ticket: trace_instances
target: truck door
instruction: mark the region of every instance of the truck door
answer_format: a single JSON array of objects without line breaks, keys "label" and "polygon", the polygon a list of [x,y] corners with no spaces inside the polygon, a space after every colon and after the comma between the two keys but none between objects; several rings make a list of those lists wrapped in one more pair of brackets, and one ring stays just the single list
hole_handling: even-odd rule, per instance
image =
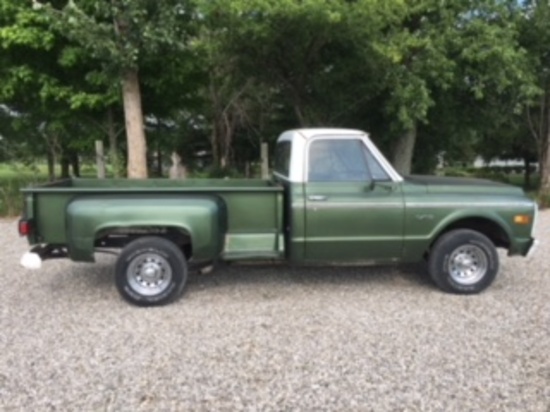
[{"label": "truck door", "polygon": [[310,141],[306,153],[306,169],[307,177],[304,182],[306,259],[310,260],[383,261],[399,260],[402,256],[404,221],[404,202],[400,182],[393,181],[360,137],[339,138],[329,137],[321,137]]}]

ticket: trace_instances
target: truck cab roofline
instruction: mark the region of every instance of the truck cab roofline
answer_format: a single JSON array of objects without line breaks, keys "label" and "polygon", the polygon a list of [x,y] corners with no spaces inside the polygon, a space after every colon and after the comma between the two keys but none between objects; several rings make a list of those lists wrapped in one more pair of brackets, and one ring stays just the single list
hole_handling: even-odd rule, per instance
[{"label": "truck cab roofline", "polygon": [[403,181],[402,176],[398,173],[370,139],[366,132],[354,129],[336,128],[306,128],[286,131],[279,136],[277,142],[290,142],[292,146],[289,172],[289,176],[284,176],[277,172],[277,177],[296,183],[305,183],[307,180],[307,173],[309,160],[307,154],[309,145],[316,139],[361,139],[380,165],[390,177],[392,181],[397,182]]}]

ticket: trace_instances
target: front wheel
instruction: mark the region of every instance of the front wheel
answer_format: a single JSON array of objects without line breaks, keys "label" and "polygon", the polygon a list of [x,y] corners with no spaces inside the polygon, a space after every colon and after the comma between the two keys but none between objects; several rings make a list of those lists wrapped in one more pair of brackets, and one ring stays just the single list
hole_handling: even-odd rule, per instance
[{"label": "front wheel", "polygon": [[122,297],[131,303],[141,306],[149,306],[166,304],[179,296],[182,292],[187,279],[187,263],[183,252],[172,242],[166,239],[158,237],[142,237],[130,243],[123,249],[116,262],[115,275],[117,288]]},{"label": "front wheel", "polygon": [[431,251],[428,264],[430,275],[439,288],[447,292],[463,294],[471,294],[480,292],[488,287],[496,277],[499,267],[498,255],[494,245],[484,234],[468,229],[458,229],[447,233],[437,240]]}]

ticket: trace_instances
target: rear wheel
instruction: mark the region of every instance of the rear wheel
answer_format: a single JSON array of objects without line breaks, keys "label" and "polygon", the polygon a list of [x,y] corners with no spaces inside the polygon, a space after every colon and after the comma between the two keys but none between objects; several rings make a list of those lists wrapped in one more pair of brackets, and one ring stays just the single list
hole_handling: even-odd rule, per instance
[{"label": "rear wheel", "polygon": [[430,254],[428,263],[430,275],[439,288],[447,292],[463,294],[469,294],[481,292],[493,282],[497,274],[499,266],[498,255],[494,245],[484,234],[468,229],[458,229],[444,234],[435,244]]},{"label": "rear wheel", "polygon": [[128,244],[122,251],[116,263],[115,274],[117,288],[122,297],[131,303],[142,306],[162,305],[168,303],[181,295],[186,282],[188,269],[184,254],[172,241],[159,237],[142,237]]}]

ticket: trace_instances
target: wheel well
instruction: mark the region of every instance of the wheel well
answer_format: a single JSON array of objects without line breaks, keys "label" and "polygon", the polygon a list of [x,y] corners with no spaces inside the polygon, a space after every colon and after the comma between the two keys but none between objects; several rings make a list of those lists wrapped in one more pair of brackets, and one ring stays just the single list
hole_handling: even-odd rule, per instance
[{"label": "wheel well", "polygon": [[444,234],[457,229],[468,229],[476,231],[483,234],[489,238],[495,246],[508,249],[511,245],[510,240],[507,234],[501,226],[493,221],[483,218],[466,218],[454,222],[441,231],[430,246],[430,251],[435,242]]},{"label": "wheel well", "polygon": [[103,229],[96,233],[94,246],[98,248],[124,248],[127,244],[140,237],[147,236],[158,236],[169,240],[176,244],[183,252],[187,259],[191,258],[193,253],[191,236],[183,229],[176,227],[142,226],[133,226],[131,227],[116,227]]}]

